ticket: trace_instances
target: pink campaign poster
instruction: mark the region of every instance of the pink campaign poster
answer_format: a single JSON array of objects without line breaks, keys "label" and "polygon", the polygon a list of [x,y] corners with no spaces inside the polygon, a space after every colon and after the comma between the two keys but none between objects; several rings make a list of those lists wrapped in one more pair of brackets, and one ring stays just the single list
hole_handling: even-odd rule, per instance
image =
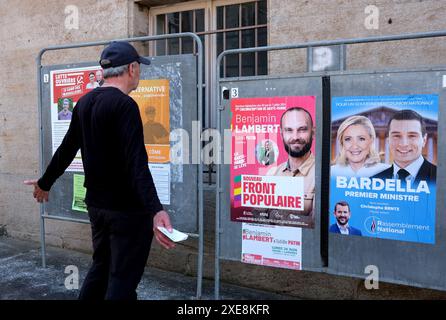
[{"label": "pink campaign poster", "polygon": [[232,159],[231,170],[231,221],[312,228],[314,227],[315,165],[314,153],[315,137],[315,96],[285,96],[283,97],[253,98],[239,98],[231,100]]},{"label": "pink campaign poster", "polygon": [[242,223],[242,249],[241,262],[273,267],[301,270],[302,260],[302,229],[299,228]]}]

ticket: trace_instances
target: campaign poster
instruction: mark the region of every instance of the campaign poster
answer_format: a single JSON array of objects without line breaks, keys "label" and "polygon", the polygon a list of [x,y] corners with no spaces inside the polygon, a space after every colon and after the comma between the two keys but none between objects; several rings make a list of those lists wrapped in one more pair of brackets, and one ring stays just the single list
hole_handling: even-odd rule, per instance
[{"label": "campaign poster", "polygon": [[[52,137],[52,152],[54,154],[65,136],[70,124],[73,111],[79,99],[88,92],[101,85],[103,81],[103,70],[98,66],[87,67],[71,69],[55,70],[50,72],[50,83],[51,99],[50,103],[51,113]],[[83,172],[83,167],[80,150],[66,171]]]},{"label": "campaign poster", "polygon": [[171,168],[170,163],[170,143],[169,139],[170,133],[170,110],[169,79],[157,79],[155,80],[140,80],[138,88],[129,95],[138,103],[143,124],[144,141],[148,157],[149,166],[161,203],[169,206],[170,202]]},{"label": "campaign poster", "polygon": [[283,226],[274,226],[242,223],[242,249],[241,262],[273,267],[290,269],[301,270],[302,260],[302,229]]},{"label": "campaign poster", "polygon": [[310,228],[314,228],[315,166],[315,96],[284,96],[282,97],[248,98],[236,98],[231,100],[232,161],[230,170],[231,221]]},{"label": "campaign poster", "polygon": [[434,94],[419,94],[415,95],[332,97],[332,114],[330,188],[330,232],[334,233],[431,244],[435,244],[436,180],[438,135],[437,137],[439,97]]},{"label": "campaign poster", "polygon": [[85,202],[86,192],[86,188],[84,187],[85,175],[73,174],[73,193],[72,210],[83,212],[88,212],[86,203]]}]

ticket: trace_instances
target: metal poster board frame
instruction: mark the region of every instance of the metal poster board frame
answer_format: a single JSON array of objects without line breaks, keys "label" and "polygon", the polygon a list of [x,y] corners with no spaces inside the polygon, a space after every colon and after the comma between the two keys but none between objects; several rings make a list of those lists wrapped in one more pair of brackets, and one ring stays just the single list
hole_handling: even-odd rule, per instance
[{"label": "metal poster board frame", "polygon": [[[203,52],[203,47],[201,39],[195,33],[180,33],[176,34],[171,34],[120,39],[54,46],[45,48],[41,50],[36,58],[37,74],[38,101],[39,121],[39,135],[40,139],[39,160],[41,175],[44,171],[44,154],[45,150],[44,141],[45,129],[46,131],[43,107],[44,103],[42,99],[44,98],[43,89],[44,82],[47,82],[48,78],[44,79],[43,69],[54,66],[42,66],[42,59],[44,54],[49,51],[59,51],[59,50],[99,46],[103,45],[107,45],[114,41],[141,42],[180,38],[187,37],[192,39],[196,45],[196,50],[194,66],[196,66],[194,77],[190,78],[197,80],[193,85],[195,90],[196,98],[196,108],[197,118],[199,122],[199,131],[201,133],[203,101],[202,97],[203,85],[203,64],[202,60]],[[200,160],[198,162],[194,176],[196,179],[196,192],[197,204],[195,208],[198,209],[197,216],[197,224],[195,232],[188,232],[189,236],[198,239],[197,270],[197,287],[196,298],[201,300],[202,292],[203,264],[204,244],[203,201],[203,166]],[[88,224],[89,220],[78,217],[70,217],[65,214],[46,214],[45,205],[41,203],[40,208],[40,235],[42,263],[43,267],[46,267],[45,221],[49,219]],[[77,63],[69,66],[91,66],[93,63]],[[192,159],[200,159],[200,150],[198,149],[195,154],[192,154]],[[200,135],[197,136],[198,141],[192,141],[200,145]],[[182,55],[176,56],[180,58]]]},{"label": "metal poster board frame", "polygon": [[[446,30],[442,31],[371,37],[366,38],[348,39],[310,42],[286,45],[226,50],[218,56],[216,66],[215,97],[213,103],[218,109],[216,122],[218,131],[222,134],[222,118],[226,121],[227,103],[222,102],[222,90],[224,84],[226,90],[232,84],[249,86],[249,82],[256,83],[269,83],[274,88],[273,82],[289,78],[299,80],[314,77],[319,77],[322,84],[323,115],[317,125],[323,127],[319,137],[323,140],[316,143],[322,144],[322,151],[316,163],[321,163],[319,169],[320,185],[316,185],[320,198],[315,197],[320,204],[320,239],[319,248],[322,265],[319,269],[310,267],[302,269],[335,274],[340,274],[361,277],[358,273],[341,272],[330,264],[333,258],[333,251],[331,247],[331,242],[336,243],[328,231],[329,223],[329,190],[330,168],[330,145],[331,123],[330,115],[331,105],[331,89],[339,90],[330,84],[330,77],[347,77],[360,74],[382,76],[398,72],[428,72],[444,75],[440,101],[444,103],[446,76],[443,68],[426,68],[419,70],[398,70],[392,69],[363,71],[359,72],[345,70],[345,63],[341,63],[341,71],[321,72],[310,72],[284,77],[270,76],[254,77],[220,78],[220,69],[223,58],[228,55],[254,52],[296,49],[307,49],[307,54],[317,47],[341,46],[343,52],[341,62],[346,59],[345,54],[347,45],[431,38],[446,37]],[[221,255],[222,237],[241,237],[241,232],[237,235],[228,233],[222,226],[222,217],[228,218],[222,212],[222,206],[226,209],[229,198],[228,187],[222,183],[222,172],[227,172],[221,163],[216,169],[216,207],[215,230],[215,283],[214,291],[215,299],[220,299],[220,260],[226,258]],[[446,155],[444,145],[438,144],[439,173],[437,177],[437,241],[435,246],[439,248],[446,247],[444,231],[446,224],[438,218],[441,212],[439,204],[444,203],[445,185],[446,184],[443,165]],[[385,280],[392,282],[446,290],[446,281],[442,281],[442,285],[435,286],[431,280],[426,284],[422,280],[417,282],[412,279],[401,279],[387,275]],[[438,136],[445,133],[444,123],[446,119],[444,110],[439,112],[439,119]],[[413,250],[425,250],[425,245],[420,244],[410,248]],[[223,148],[220,148],[220,154],[219,159],[224,159]],[[441,88],[440,80],[436,79],[436,88]],[[446,256],[441,259],[443,267],[446,266]],[[402,247],[405,243],[399,243],[394,247]],[[239,243],[231,242],[236,248]],[[229,231],[239,230],[241,228],[233,228]],[[360,240],[373,242],[367,238]],[[354,254],[359,253],[355,247]],[[226,238],[226,242],[234,241]],[[307,62],[312,60],[307,57]],[[436,270],[440,267],[436,265]]]}]

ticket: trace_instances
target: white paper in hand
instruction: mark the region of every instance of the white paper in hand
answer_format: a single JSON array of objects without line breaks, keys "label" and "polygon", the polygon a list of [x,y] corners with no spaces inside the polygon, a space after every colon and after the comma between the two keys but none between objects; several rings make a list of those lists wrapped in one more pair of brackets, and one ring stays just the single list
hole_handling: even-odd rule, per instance
[{"label": "white paper in hand", "polygon": [[188,235],[173,228],[171,234],[166,228],[162,227],[157,227],[159,230],[171,240],[175,242],[183,241],[187,239],[188,237]]}]

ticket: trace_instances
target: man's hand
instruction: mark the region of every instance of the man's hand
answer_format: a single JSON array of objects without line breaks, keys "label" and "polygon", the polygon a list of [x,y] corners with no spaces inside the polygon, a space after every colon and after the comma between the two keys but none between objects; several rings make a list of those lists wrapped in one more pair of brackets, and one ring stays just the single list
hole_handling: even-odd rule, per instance
[{"label": "man's hand", "polygon": [[43,201],[48,202],[48,200],[49,192],[47,191],[42,190],[38,185],[37,182],[37,180],[25,180],[24,183],[26,185],[30,185],[34,186],[33,197],[38,201],[36,202],[42,203]]},{"label": "man's hand", "polygon": [[158,231],[158,227],[162,227],[166,228],[169,232],[172,232],[172,229],[169,216],[167,212],[163,210],[157,213],[154,217],[153,222],[153,229],[157,242],[165,248],[168,249],[174,248],[175,246],[174,242],[169,239],[159,230]]}]

